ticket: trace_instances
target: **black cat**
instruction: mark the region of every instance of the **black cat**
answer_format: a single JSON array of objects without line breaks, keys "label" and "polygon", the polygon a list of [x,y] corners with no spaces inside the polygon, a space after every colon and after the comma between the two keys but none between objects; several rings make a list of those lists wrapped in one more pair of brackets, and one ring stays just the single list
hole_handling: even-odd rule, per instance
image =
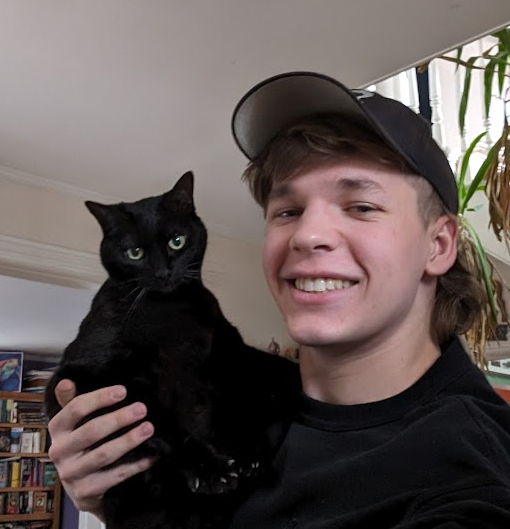
[{"label": "black cat", "polygon": [[215,297],[202,283],[201,269],[207,241],[206,228],[195,212],[193,197],[193,175],[188,171],[168,193],[134,202],[109,205],[85,202],[102,227],[101,260],[109,276],[96,295],[74,341],[66,348],[59,366],[47,387],[46,402],[48,416],[53,417],[60,409],[54,395],[55,385],[64,378],[73,379],[79,394],[116,383],[126,385],[128,398],[122,403],[141,401],[148,406],[148,418],[155,426],[155,436],[121,460],[155,454],[158,462],[149,470],[111,489],[104,497],[108,529],[177,529],[227,528],[232,511],[254,487],[271,478],[270,464],[292,418],[301,386],[297,366],[286,359],[257,350],[244,343],[237,329],[226,320]]}]

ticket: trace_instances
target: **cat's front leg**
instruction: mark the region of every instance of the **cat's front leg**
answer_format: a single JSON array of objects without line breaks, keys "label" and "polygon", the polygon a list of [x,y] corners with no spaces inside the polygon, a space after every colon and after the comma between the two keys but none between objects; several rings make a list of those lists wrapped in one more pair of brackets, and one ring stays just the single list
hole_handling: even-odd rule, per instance
[{"label": "cat's front leg", "polygon": [[245,460],[237,459],[230,453],[222,452],[209,443],[190,438],[185,442],[181,470],[185,477],[189,488],[193,493],[208,494],[223,494],[231,492],[237,489],[241,481],[257,476],[260,470],[260,463],[255,460]]}]

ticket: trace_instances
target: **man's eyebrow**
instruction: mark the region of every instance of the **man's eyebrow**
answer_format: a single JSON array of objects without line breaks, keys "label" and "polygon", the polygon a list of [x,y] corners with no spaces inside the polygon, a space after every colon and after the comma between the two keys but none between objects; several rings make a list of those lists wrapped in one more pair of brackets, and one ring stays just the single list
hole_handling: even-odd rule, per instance
[{"label": "man's eyebrow", "polygon": [[382,186],[377,182],[368,178],[349,178],[345,177],[340,179],[336,183],[336,187],[346,191],[383,191]]},{"label": "man's eyebrow", "polygon": [[[343,177],[334,182],[335,189],[336,188],[346,192],[349,191],[375,191],[379,192],[383,191],[382,186],[377,182],[369,178],[355,178]],[[273,186],[268,197],[268,201],[274,200],[291,195],[293,191],[292,182],[282,182],[284,183],[279,183]]]},{"label": "man's eyebrow", "polygon": [[279,183],[277,184],[272,186],[271,190],[268,197],[268,201],[273,200],[284,197],[290,194],[291,194],[291,186],[287,183]]}]

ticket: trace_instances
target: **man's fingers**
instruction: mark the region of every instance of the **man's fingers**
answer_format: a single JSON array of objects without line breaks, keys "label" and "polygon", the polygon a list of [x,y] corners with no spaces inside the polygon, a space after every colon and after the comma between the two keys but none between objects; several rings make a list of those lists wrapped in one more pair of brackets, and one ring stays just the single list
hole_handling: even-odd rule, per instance
[{"label": "man's fingers", "polygon": [[[61,442],[62,436],[54,436],[50,451],[50,458],[55,462],[59,462],[68,457],[86,451],[93,445],[110,435],[144,418],[147,412],[145,405],[141,403],[134,403],[109,413],[93,418],[75,429],[71,427],[66,437],[64,437],[65,442]],[[87,469],[94,471],[101,467],[111,463],[152,435],[154,428],[140,425],[127,434],[126,448],[117,441],[124,438],[124,436],[104,444],[85,455],[84,459],[93,454],[102,461],[96,459],[95,468]],[[116,441],[115,448],[111,457],[107,454],[103,457],[103,451],[108,449]],[[49,427],[50,435],[55,428],[60,427],[60,423],[50,421]],[[68,405],[70,409],[79,396]],[[107,463],[103,463],[102,459],[108,459]],[[67,408],[60,413],[64,414]],[[141,431],[146,432],[141,435]],[[54,419],[58,418],[57,414]]]},{"label": "man's fingers", "polygon": [[137,461],[119,465],[106,471],[102,471],[91,474],[85,479],[76,482],[73,489],[74,495],[74,502],[79,509],[84,511],[97,510],[97,502],[104,494],[108,490],[114,486],[124,481],[124,480],[150,468],[155,463],[155,458],[146,457]]},{"label": "man's fingers", "polygon": [[68,404],[76,395],[76,391],[74,383],[70,379],[65,379],[60,381],[57,385],[55,389],[55,393],[57,400],[59,404],[62,408]]},{"label": "man's fingers", "polygon": [[[76,387],[71,380],[61,380],[55,390],[55,394],[62,408],[48,423],[48,428],[52,441],[49,451],[49,457],[55,463],[64,488],[78,508],[92,512],[102,520],[104,517],[102,496],[109,488],[136,474],[145,470],[153,464],[154,460],[146,457],[136,461],[119,464],[114,464],[124,455],[153,435],[155,427],[149,422],[144,420],[147,414],[147,407],[139,402],[127,405],[122,403],[126,396],[126,388],[120,385],[104,388],[76,396]],[[126,433],[104,442],[111,435],[128,429]]]},{"label": "man's fingers", "polygon": [[[152,436],[154,432],[154,428],[151,423],[146,421],[139,425],[120,437],[113,439],[83,454],[81,461],[80,468],[75,471],[80,474],[88,474],[107,467]],[[119,477],[119,482],[123,480],[122,476],[124,472],[131,470],[135,473],[138,471],[137,461],[134,467],[131,463],[123,464],[113,468],[113,475]]]},{"label": "man's fingers", "polygon": [[117,403],[124,399],[126,395],[126,389],[122,386],[113,386],[97,390],[83,395],[79,395],[69,400],[67,400],[75,391],[74,384],[70,381],[66,380],[62,380],[57,386],[55,393],[58,399],[65,403],[64,407],[58,414],[53,417],[49,423],[50,434],[52,430],[60,432],[68,431],[70,432],[76,429],[77,425],[92,413],[98,410]]}]

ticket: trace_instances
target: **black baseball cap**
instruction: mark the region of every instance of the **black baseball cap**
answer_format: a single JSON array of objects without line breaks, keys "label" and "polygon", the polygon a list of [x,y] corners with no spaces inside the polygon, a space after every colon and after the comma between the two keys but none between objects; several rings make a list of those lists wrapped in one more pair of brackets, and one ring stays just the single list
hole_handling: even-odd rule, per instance
[{"label": "black baseball cap", "polygon": [[450,164],[444,152],[432,137],[430,122],[400,102],[366,90],[350,89],[331,77],[319,73],[298,71],[281,74],[267,79],[256,85],[243,96],[235,108],[232,119],[232,131],[235,141],[242,152],[251,160],[256,158],[279,132],[297,119],[325,114],[337,114],[351,121],[358,122],[373,131],[394,151],[402,157],[413,171],[430,182],[450,212],[457,214],[459,205],[456,181]]}]

